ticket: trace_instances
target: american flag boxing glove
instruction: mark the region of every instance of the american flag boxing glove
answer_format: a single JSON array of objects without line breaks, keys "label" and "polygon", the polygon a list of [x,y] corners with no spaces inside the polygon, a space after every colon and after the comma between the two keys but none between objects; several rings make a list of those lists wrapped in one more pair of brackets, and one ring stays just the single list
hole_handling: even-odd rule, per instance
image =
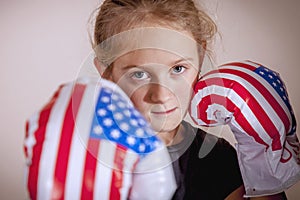
[{"label": "american flag boxing glove", "polygon": [[205,74],[195,85],[194,91],[195,93],[191,101],[190,114],[193,120],[197,125],[208,126],[229,125],[237,141],[236,145],[240,167],[246,191],[246,196],[260,196],[278,193],[289,187],[300,179],[300,167],[297,163],[299,160],[299,142],[296,133],[296,122],[284,83],[279,76],[279,74],[257,63],[249,61],[241,62],[227,63]]},{"label": "american flag boxing glove", "polygon": [[39,199],[43,200],[52,199],[146,199],[170,199],[176,187],[169,155],[163,144],[154,134],[145,120],[134,107],[126,95],[114,84],[108,81],[91,78],[82,78],[74,82],[62,85],[47,104],[27,121],[25,142],[24,147],[27,162],[26,173],[26,186],[29,193],[30,199]]}]

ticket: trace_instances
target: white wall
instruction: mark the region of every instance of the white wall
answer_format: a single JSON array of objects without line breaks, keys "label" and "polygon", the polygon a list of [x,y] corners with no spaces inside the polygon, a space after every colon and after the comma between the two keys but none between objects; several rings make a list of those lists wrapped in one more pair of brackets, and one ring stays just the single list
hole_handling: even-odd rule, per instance
[{"label": "white wall", "polygon": [[[1,0],[0,5],[0,62],[1,66],[0,81],[1,98],[0,99],[1,111],[0,115],[1,119],[0,150],[1,159],[0,172],[0,199],[25,199],[25,193],[23,185],[23,170],[24,160],[23,151],[24,127],[26,118],[47,101],[59,84],[75,78],[82,63],[91,51],[87,33],[87,22],[90,14],[97,4],[97,0],[66,0],[62,1],[54,0]],[[262,63],[278,71],[286,82],[297,119],[300,119],[300,94],[297,79],[300,74],[300,69],[297,64],[300,54],[300,43],[298,37],[300,33],[299,18],[300,1],[296,0],[207,0],[206,4],[210,7],[210,12],[216,20],[223,38],[216,43],[216,59],[218,63],[241,59],[251,59]],[[289,198],[295,200],[300,197],[299,187],[300,182],[287,191]]]}]

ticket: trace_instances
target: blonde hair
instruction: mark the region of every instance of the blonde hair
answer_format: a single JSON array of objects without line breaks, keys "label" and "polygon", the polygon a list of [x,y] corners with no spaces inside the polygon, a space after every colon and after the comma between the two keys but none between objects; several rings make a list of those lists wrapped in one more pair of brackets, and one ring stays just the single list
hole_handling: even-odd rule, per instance
[{"label": "blonde hair", "polygon": [[215,23],[213,21],[198,4],[196,7],[194,0],[104,0],[104,1],[97,11],[93,29],[94,32],[92,44],[94,49],[103,42],[113,36],[122,32],[136,28],[146,26],[150,24],[160,25],[165,27],[169,27],[179,31],[182,30],[190,32],[198,44],[199,44],[206,49],[206,44],[211,41],[217,30]]}]

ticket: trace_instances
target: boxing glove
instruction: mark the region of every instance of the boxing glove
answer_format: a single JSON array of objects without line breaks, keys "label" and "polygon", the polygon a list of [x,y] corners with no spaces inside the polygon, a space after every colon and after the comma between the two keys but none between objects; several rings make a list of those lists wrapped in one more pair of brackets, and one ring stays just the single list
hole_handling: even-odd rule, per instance
[{"label": "boxing glove", "polygon": [[278,193],[288,188],[300,179],[300,167],[297,163],[299,160],[299,142],[296,133],[296,121],[288,96],[287,91],[283,82],[278,73],[257,63],[249,61],[224,64],[202,76],[199,81],[195,84],[194,93],[189,111],[192,119],[197,125],[204,126],[211,126],[228,125],[233,133],[237,142],[236,146],[240,168],[244,182],[246,193],[245,197],[268,195]]},{"label": "boxing glove", "polygon": [[71,200],[82,199],[170,199],[176,188],[176,184],[169,155],[164,145],[156,136],[146,121],[134,107],[129,99],[118,86],[111,82],[102,79],[83,77],[73,82],[62,85],[56,92],[50,101],[39,111],[30,117],[27,121],[24,148],[26,159],[26,185],[30,198],[43,200],[50,199],[67,199]]}]

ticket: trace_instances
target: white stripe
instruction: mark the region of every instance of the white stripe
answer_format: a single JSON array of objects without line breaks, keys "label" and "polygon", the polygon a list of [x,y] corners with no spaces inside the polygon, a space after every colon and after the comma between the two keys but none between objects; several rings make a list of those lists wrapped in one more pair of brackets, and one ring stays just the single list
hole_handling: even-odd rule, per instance
[{"label": "white stripe", "polygon": [[[226,68],[226,67],[231,65],[229,65],[227,64],[234,63],[239,63],[249,65],[253,67],[257,68],[261,66],[262,66],[264,65],[257,64],[251,61],[243,60],[245,61],[235,61],[223,64],[224,65],[219,66],[219,68]],[[231,66],[232,66],[240,67],[240,66],[232,64]]]},{"label": "white stripe", "polygon": [[57,158],[57,153],[59,145],[61,132],[64,119],[65,112],[67,108],[68,104],[70,100],[70,95],[73,88],[73,84],[68,84],[61,89],[59,96],[53,106],[47,125],[45,139],[40,160],[39,173],[37,199],[44,200],[50,199],[53,185],[53,181],[55,166]]},{"label": "white stripe", "polygon": [[[206,90],[200,89],[202,90],[197,91],[191,102],[191,116],[196,123],[196,124],[202,126],[207,125],[209,124],[207,124],[199,118],[198,119],[199,108],[198,110],[198,105],[202,99],[203,98],[212,93],[210,92],[212,91]],[[214,126],[218,124],[210,124],[210,126]]]},{"label": "white stripe", "polygon": [[24,142],[24,146],[26,146],[27,150],[28,158],[27,156],[26,161],[29,165],[31,163],[33,154],[33,148],[36,144],[36,141],[34,133],[35,133],[39,126],[39,120],[40,112],[38,113],[36,113],[31,116],[28,121],[28,135]]},{"label": "white stripe", "polygon": [[99,90],[95,90],[95,85],[87,86],[87,87],[82,98],[76,119],[72,141],[70,149],[70,154],[69,158],[66,182],[65,193],[65,199],[69,200],[80,199],[81,195],[82,182],[84,169],[86,150],[87,152],[87,146],[94,112],[95,108],[95,103],[96,98],[94,98],[95,95],[98,96]]},{"label": "white stripe", "polygon": [[262,65],[254,63],[250,61],[243,61],[245,62],[240,62],[251,66],[252,66],[256,68],[261,67],[259,66],[263,66]]},{"label": "white stripe", "polygon": [[96,174],[95,173],[94,195],[94,199],[99,199],[108,200],[110,196],[110,190],[112,175],[112,170],[114,166],[114,161],[116,146],[115,144],[109,141],[103,140],[101,140],[100,145],[98,156]]},{"label": "white stripe", "polygon": [[[275,89],[262,77],[256,73],[252,71],[245,68],[238,67],[238,68],[235,66],[225,66],[221,68],[223,69],[226,68],[240,71],[250,75],[251,76],[263,84],[265,87],[267,89],[280,105],[283,109],[285,113],[286,113],[288,117],[290,122],[293,121],[289,110],[285,103],[284,103],[282,99]],[[292,124],[290,123],[289,131],[291,128]]]},{"label": "white stripe", "polygon": [[224,90],[226,95],[227,94],[228,94],[227,97],[228,98],[239,108],[243,108],[243,114],[248,121],[250,120],[249,124],[256,124],[256,125],[251,127],[259,134],[260,138],[268,144],[270,144],[272,140],[268,134],[266,133],[264,129],[261,125],[256,117],[248,106],[246,102],[233,90],[219,86],[213,85],[215,86],[209,86],[203,89],[205,93],[210,93],[212,91],[213,93],[211,94],[221,95],[219,96],[224,96]]},{"label": "white stripe", "polygon": [[[284,124],[283,122],[273,108],[260,92],[250,83],[246,80],[242,78],[242,77],[227,73],[219,73],[217,74],[212,74],[207,77],[207,79],[210,78],[218,78],[220,77],[226,79],[231,80],[240,84],[253,95],[256,100],[266,113],[267,115],[273,123],[274,126],[281,135],[285,135]],[[284,138],[280,138],[282,139],[281,143],[282,145],[284,141]],[[228,93],[223,93],[226,94]],[[252,119],[247,119],[250,120]]]},{"label": "white stripe", "polygon": [[[229,125],[232,132],[236,134],[234,134],[235,136],[237,141],[240,142],[239,139],[240,138],[242,138],[246,131],[239,125],[235,119],[236,118],[232,118],[231,121],[231,123]],[[237,134],[237,133],[241,133],[242,134]],[[254,141],[254,138],[253,139]]]},{"label": "white stripe", "polygon": [[26,146],[27,150],[26,165],[24,171],[24,183],[26,188],[27,194],[29,194],[28,187],[28,178],[30,165],[32,164],[33,148],[36,143],[35,135],[34,134],[38,128],[40,112],[33,114],[28,120],[28,134],[24,142],[24,146]]},{"label": "white stripe", "polygon": [[138,154],[135,152],[128,149],[123,163],[124,164],[123,169],[123,179],[122,188],[120,188],[121,199],[125,199],[124,200],[128,199],[129,191],[130,188],[132,184],[133,175],[134,165],[137,162],[138,158]]}]

